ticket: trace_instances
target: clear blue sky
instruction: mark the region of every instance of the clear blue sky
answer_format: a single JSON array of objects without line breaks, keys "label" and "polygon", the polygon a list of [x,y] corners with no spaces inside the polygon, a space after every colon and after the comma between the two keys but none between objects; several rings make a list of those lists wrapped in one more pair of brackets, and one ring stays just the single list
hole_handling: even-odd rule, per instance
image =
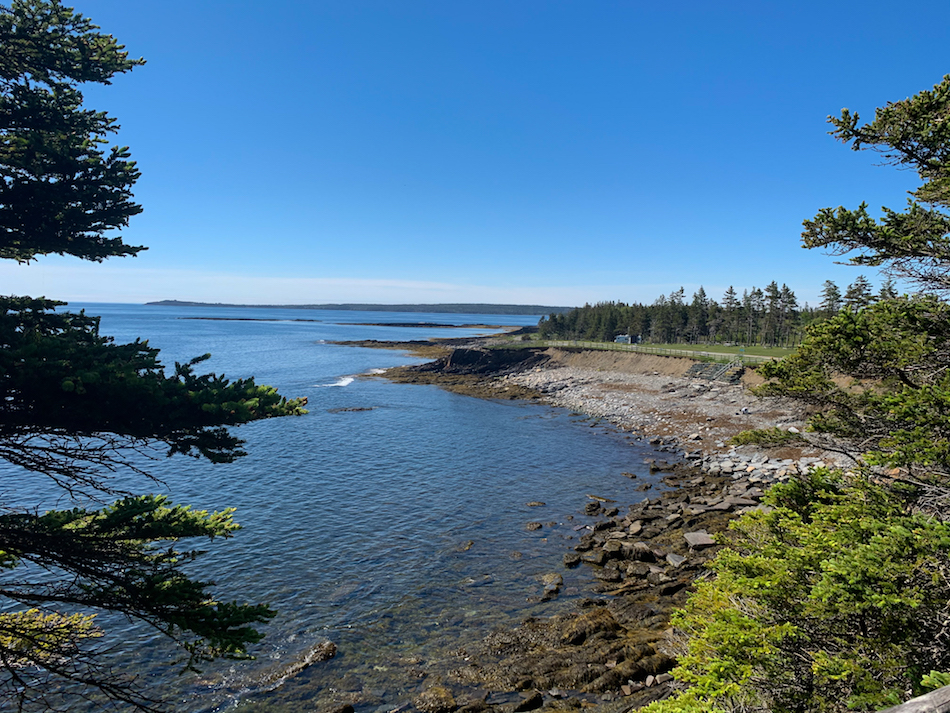
[{"label": "clear blue sky", "polygon": [[569,305],[605,300],[646,301],[684,285],[689,296],[700,284],[717,300],[729,284],[740,290],[776,280],[813,303],[825,278],[846,286],[859,273],[799,244],[801,222],[826,206],[902,207],[916,176],[884,166],[869,152],[856,153],[827,136],[826,116],[847,107],[869,118],[875,107],[931,87],[950,71],[950,2],[725,2],[650,3],[637,1],[347,0],[296,2],[87,0],[75,6],[149,63],[105,87],[86,88],[87,104],[115,115],[143,175],[134,192],[145,209],[123,234],[127,242],[150,246],[141,256],[98,264],[51,256],[25,267],[0,264],[3,291],[83,301],[137,302],[160,299],[264,303],[367,302],[503,302]]}]

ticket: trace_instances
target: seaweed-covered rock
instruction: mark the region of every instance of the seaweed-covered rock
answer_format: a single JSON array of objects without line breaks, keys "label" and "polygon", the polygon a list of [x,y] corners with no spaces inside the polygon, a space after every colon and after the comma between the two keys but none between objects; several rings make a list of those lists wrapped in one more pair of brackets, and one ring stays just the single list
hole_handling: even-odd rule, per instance
[{"label": "seaweed-covered rock", "polygon": [[424,691],[413,699],[413,705],[423,713],[450,713],[458,708],[458,706],[452,693],[448,688],[440,685],[434,685]]}]

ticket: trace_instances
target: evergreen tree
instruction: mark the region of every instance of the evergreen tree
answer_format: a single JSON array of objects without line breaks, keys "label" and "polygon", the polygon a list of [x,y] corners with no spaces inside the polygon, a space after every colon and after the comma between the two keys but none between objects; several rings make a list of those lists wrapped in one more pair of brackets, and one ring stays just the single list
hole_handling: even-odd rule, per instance
[{"label": "evergreen tree", "polygon": [[[131,680],[111,674],[95,644],[101,634],[94,613],[116,612],[166,635],[186,649],[191,665],[217,657],[246,658],[247,646],[261,638],[253,627],[274,615],[266,605],[220,601],[207,583],[182,571],[200,552],[180,544],[189,538],[229,538],[237,528],[230,510],[210,514],[171,504],[166,498],[117,491],[109,475],[121,468],[144,474],[139,453],[155,448],[224,463],[243,455],[242,444],[226,427],[268,417],[303,413],[303,401],[286,401],[271,388],[194,371],[207,354],[166,373],[157,351],[142,341],[119,345],[99,333],[98,318],[54,310],[65,303],[26,297],[0,297],[0,458],[39,477],[49,477],[64,490],[71,507],[41,513],[20,503],[0,502],[0,708],[68,710],[72,696],[94,696],[150,710],[160,707],[148,693],[135,688]],[[141,251],[111,234],[142,209],[130,199],[138,172],[125,147],[102,148],[117,125],[106,113],[83,108],[80,86],[88,82],[108,84],[111,78],[138,65],[111,36],[56,0],[16,0],[0,12],[0,257],[25,262],[54,252],[94,261]],[[111,506],[96,504],[105,495],[120,496]]]},{"label": "evergreen tree", "polygon": [[767,285],[764,291],[765,306],[764,321],[762,339],[762,344],[766,346],[775,346],[778,340],[778,333],[780,325],[781,311],[781,294],[777,284],[774,280]]},{"label": "evergreen tree", "polygon": [[753,344],[757,342],[761,327],[761,321],[764,314],[765,298],[762,290],[758,288],[754,288],[748,293],[747,302],[744,301],[744,305],[747,315],[747,332],[746,343]]},{"label": "evergreen tree", "polygon": [[812,220],[806,221],[803,242],[806,247],[830,249],[835,255],[853,254],[849,259],[850,264],[880,267],[890,276],[915,282],[920,289],[940,292],[950,288],[950,276],[945,268],[945,257],[950,250],[950,216],[945,212],[950,205],[950,171],[946,113],[950,100],[950,81],[946,76],[941,83],[906,100],[891,103],[876,110],[874,120],[861,126],[858,114],[844,109],[840,117],[830,117],[835,137],[844,142],[851,142],[853,150],[870,149],[880,154],[886,163],[916,171],[923,184],[911,194],[907,208],[903,212],[885,208],[883,219],[877,220],[870,216],[865,202],[854,210],[843,208],[825,208]]},{"label": "evergreen tree", "polygon": [[710,302],[705,292],[704,288],[700,286],[696,293],[694,293],[688,312],[688,329],[690,336],[690,341],[694,343],[699,342],[708,335],[708,322]]},{"label": "evergreen tree", "polygon": [[[699,287],[688,305],[684,304],[682,287],[668,296],[662,295],[650,305],[603,302],[578,308],[562,314],[553,314],[539,320],[539,336],[544,339],[569,339],[611,341],[617,334],[628,333],[654,343],[676,343],[687,339],[694,342],[711,342],[724,339],[735,342],[752,341],[764,337],[765,322],[769,315],[765,308],[766,297],[762,290],[754,288],[751,294],[746,292],[740,302],[733,287],[726,291],[722,306],[708,297],[703,287]],[[799,308],[794,292],[785,284],[779,288],[776,283],[769,288],[771,304],[771,338],[774,343],[790,344],[796,339],[805,324],[813,318],[812,310]]]},{"label": "evergreen tree", "polygon": [[870,304],[873,300],[873,295],[870,283],[864,275],[859,275],[851,285],[846,290],[843,300],[844,306],[854,310],[860,309]]},{"label": "evergreen tree", "polygon": [[783,282],[780,292],[779,299],[779,328],[781,339],[782,346],[790,346],[798,314],[798,304],[797,299],[793,291]]},{"label": "evergreen tree", "polygon": [[668,302],[670,313],[670,321],[671,329],[668,342],[681,342],[684,338],[688,320],[688,311],[685,302],[685,291],[682,286],[669,295]]},{"label": "evergreen tree", "polygon": [[132,200],[131,186],[140,175],[125,146],[104,150],[107,135],[118,130],[116,122],[104,112],[84,109],[78,85],[89,82],[108,84],[114,75],[126,72],[145,61],[130,58],[113,37],[99,33],[89,20],[56,2],[16,1],[8,8],[0,8],[0,134],[2,138],[0,168],[0,257],[24,261],[49,253],[66,254],[96,261],[114,255],[133,255],[144,248],[125,245],[119,237],[106,237],[108,231],[126,226],[130,217],[142,211]]},{"label": "evergreen tree", "polygon": [[672,341],[673,324],[672,317],[672,313],[673,307],[664,295],[660,295],[653,303],[655,317],[652,321],[650,339],[655,343],[666,343]]},{"label": "evergreen tree", "polygon": [[733,287],[730,285],[724,294],[721,303],[723,327],[724,336],[727,341],[735,342],[739,341],[738,333],[739,329],[740,313],[741,304]]},{"label": "evergreen tree", "polygon": [[826,280],[821,291],[822,300],[818,308],[827,316],[831,316],[837,313],[843,305],[841,292],[835,283],[830,280]]},{"label": "evergreen tree", "polygon": [[891,278],[885,279],[880,288],[878,295],[878,300],[887,300],[896,299],[898,295],[895,284],[895,281]]}]

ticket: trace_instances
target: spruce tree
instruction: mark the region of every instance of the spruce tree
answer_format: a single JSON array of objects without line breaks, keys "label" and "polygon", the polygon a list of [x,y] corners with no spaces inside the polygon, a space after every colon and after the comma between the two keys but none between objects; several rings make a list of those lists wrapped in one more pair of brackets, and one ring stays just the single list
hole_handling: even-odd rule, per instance
[{"label": "spruce tree", "polygon": [[819,307],[826,316],[830,316],[837,313],[842,308],[842,296],[840,290],[834,282],[830,280],[826,280],[823,286],[821,293],[822,300]]},{"label": "spruce tree", "polygon": [[870,283],[864,275],[859,275],[852,284],[848,286],[843,299],[844,306],[853,310],[858,310],[870,304],[873,300],[873,293]]}]

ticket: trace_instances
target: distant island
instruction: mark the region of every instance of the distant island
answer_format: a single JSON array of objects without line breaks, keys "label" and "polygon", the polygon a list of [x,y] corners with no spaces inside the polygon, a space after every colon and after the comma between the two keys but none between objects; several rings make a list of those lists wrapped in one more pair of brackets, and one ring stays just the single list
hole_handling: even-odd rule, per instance
[{"label": "distant island", "polygon": [[574,307],[529,305],[493,304],[474,303],[470,304],[356,304],[260,305],[196,302],[173,300],[163,300],[145,303],[154,306],[167,306],[186,307],[190,306],[211,307],[229,307],[285,309],[307,309],[353,311],[414,312],[458,314],[533,315],[543,315],[567,313]]}]

